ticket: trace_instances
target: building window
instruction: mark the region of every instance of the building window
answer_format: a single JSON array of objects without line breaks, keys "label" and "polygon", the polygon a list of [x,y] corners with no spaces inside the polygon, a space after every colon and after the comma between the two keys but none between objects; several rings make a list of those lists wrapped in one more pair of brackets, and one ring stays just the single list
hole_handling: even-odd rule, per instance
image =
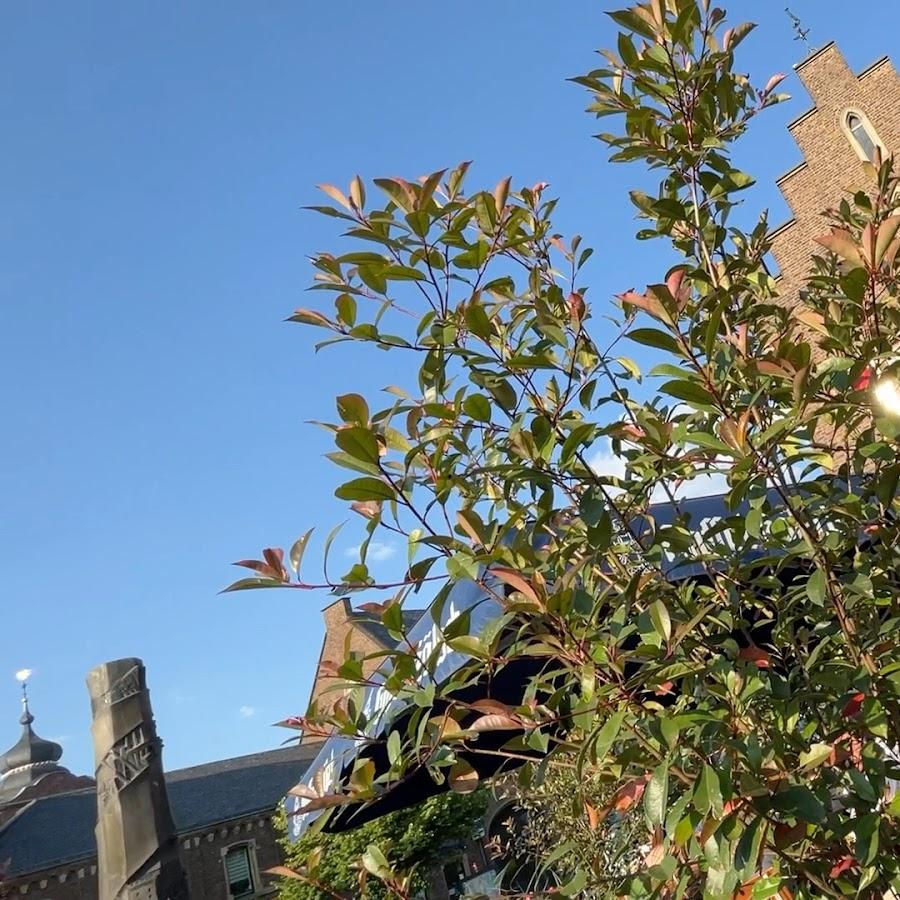
[{"label": "building window", "polygon": [[251,850],[250,845],[245,844],[229,848],[224,856],[224,863],[230,898],[243,898],[253,896],[255,889]]},{"label": "building window", "polygon": [[860,157],[869,162],[876,163],[881,144],[871,125],[863,113],[853,110],[846,112],[844,125],[854,147]]}]

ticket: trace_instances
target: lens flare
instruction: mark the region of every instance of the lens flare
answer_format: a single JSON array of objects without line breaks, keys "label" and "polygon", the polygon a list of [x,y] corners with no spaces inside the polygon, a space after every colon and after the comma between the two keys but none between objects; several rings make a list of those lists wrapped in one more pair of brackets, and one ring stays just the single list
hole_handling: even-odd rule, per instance
[{"label": "lens flare", "polygon": [[874,387],[874,395],[876,400],[884,409],[888,413],[892,415],[900,416],[900,385],[895,377],[886,377],[879,380]]}]

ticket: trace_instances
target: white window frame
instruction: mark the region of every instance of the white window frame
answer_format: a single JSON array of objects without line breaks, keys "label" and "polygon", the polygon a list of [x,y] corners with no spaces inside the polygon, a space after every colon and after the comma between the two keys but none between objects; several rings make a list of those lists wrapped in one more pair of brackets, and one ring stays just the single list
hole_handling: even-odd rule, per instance
[{"label": "white window frame", "polygon": [[849,122],[851,116],[858,118],[876,148],[879,148],[883,159],[887,157],[887,150],[867,115],[860,109],[852,106],[842,110],[840,114],[840,125],[851,146],[861,161],[875,164],[869,157],[851,130]]},{"label": "white window frame", "polygon": [[[234,842],[222,848],[220,852],[223,875],[228,895],[231,899],[256,897],[260,895],[262,888],[259,875],[256,852],[256,841],[251,839]],[[246,852],[250,872],[251,884],[251,890],[246,893],[237,895],[231,893],[231,888],[226,861],[229,853],[243,848]]]}]

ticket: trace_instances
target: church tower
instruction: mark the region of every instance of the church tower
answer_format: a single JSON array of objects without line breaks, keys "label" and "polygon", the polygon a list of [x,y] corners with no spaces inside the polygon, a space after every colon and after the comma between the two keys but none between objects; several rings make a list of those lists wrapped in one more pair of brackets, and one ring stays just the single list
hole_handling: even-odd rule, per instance
[{"label": "church tower", "polygon": [[22,726],[22,732],[17,742],[0,757],[0,822],[4,817],[4,812],[17,807],[36,797],[93,786],[93,779],[75,776],[59,762],[63,752],[60,744],[39,737],[32,728],[34,717],[29,709],[26,676],[22,680],[22,714],[19,721]]},{"label": "church tower", "polygon": [[778,292],[788,303],[804,284],[809,274],[811,254],[823,252],[813,239],[828,230],[820,214],[827,208],[834,208],[853,190],[871,186],[871,176],[867,175],[864,163],[873,161],[878,147],[883,158],[900,151],[900,79],[889,58],[884,56],[858,74],[852,71],[834,42],[829,42],[795,66],[795,70],[812,98],[814,106],[787,125],[803,156],[803,160],[776,181],[791,210],[792,217],[772,232],[772,253],[779,268]]}]

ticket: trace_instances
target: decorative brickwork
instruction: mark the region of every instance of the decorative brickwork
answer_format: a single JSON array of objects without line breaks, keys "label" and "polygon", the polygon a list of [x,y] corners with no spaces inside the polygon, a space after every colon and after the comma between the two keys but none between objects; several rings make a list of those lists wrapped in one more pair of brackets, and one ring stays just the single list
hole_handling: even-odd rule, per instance
[{"label": "decorative brickwork", "polygon": [[852,72],[836,45],[832,41],[796,66],[796,71],[814,101],[814,107],[795,119],[788,127],[803,154],[803,161],[779,178],[777,183],[794,216],[774,231],[772,252],[779,268],[778,291],[788,304],[808,277],[810,256],[816,249],[814,238],[827,230],[821,216],[823,210],[837,206],[848,193],[869,183],[861,153],[852,140],[846,123],[848,112],[860,113],[885,151],[891,153],[900,148],[900,80],[890,60],[884,57],[857,75]]}]

